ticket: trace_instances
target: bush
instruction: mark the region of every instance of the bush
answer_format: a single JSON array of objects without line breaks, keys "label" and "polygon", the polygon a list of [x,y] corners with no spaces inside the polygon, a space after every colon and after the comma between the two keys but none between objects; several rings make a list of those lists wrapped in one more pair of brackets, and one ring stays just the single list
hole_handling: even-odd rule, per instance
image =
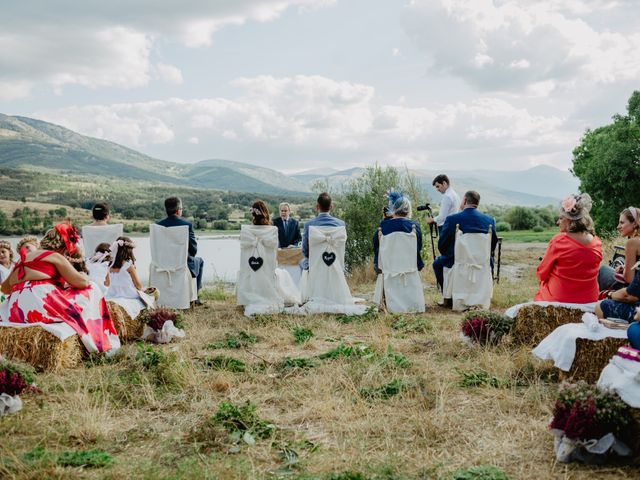
[{"label": "bush", "polygon": [[537,233],[545,231],[544,230],[543,226],[537,225],[532,228],[533,232],[537,232]]},{"label": "bush", "polygon": [[229,229],[229,222],[226,220],[217,220],[212,222],[213,229],[218,230],[225,230]]},{"label": "bush", "polygon": [[506,232],[511,231],[511,224],[505,221],[500,221],[496,223],[496,231],[499,232]]}]

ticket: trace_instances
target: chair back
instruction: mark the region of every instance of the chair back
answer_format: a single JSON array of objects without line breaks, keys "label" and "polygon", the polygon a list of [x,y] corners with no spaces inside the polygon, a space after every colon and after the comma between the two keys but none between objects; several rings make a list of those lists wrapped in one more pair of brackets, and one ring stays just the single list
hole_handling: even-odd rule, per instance
[{"label": "chair back", "polygon": [[278,243],[278,230],[276,226],[262,225],[242,225],[240,235],[240,266],[236,288],[237,305],[266,305],[283,306],[283,300],[277,291],[275,274]]},{"label": "chair back", "polygon": [[94,253],[97,246],[102,242],[111,244],[119,237],[123,235],[123,224],[109,224],[107,225],[89,225],[82,227],[82,239],[84,256],[87,258],[91,257]]},{"label": "chair back", "polygon": [[380,235],[378,259],[378,267],[382,270],[377,279],[374,301],[381,306],[386,306],[387,310],[393,313],[425,312],[425,302],[421,278],[417,266],[417,238],[415,228],[410,232],[394,232],[387,235]]},{"label": "chair back", "polygon": [[487,233],[464,233],[456,226],[455,255],[455,262],[450,274],[449,280],[454,310],[463,310],[472,306],[481,306],[485,308],[489,308],[493,290],[493,283],[490,264],[491,250],[492,228],[490,224]]},{"label": "chair back", "polygon": [[190,272],[187,265],[189,234],[188,226],[184,225],[172,227],[166,227],[155,224],[150,224],[150,243],[151,257],[149,279],[149,284],[156,287],[159,291],[158,306],[164,306],[173,308],[184,309],[188,308],[193,297],[193,284]]},{"label": "chair back", "polygon": [[308,277],[304,285],[303,300],[308,299],[318,303],[339,304],[354,304],[344,274],[344,260],[347,235],[345,227],[311,226],[309,230],[309,264]]}]

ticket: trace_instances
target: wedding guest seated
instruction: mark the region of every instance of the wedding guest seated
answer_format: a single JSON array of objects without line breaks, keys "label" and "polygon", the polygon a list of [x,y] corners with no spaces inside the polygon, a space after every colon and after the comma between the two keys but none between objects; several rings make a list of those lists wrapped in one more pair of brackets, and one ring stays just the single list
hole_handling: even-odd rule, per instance
[{"label": "wedding guest seated", "polygon": [[120,342],[102,293],[91,283],[86,275],[77,271],[69,260],[80,254],[77,244],[79,237],[77,230],[70,223],[60,223],[46,233],[40,244],[40,249],[29,252],[25,248],[20,252],[21,258],[10,275],[1,285],[2,292],[10,295],[0,308],[0,316],[3,321],[19,323],[53,323],[64,322],[74,329],[89,352],[104,352],[119,348]]},{"label": "wedding guest seated", "polygon": [[278,228],[278,238],[279,248],[285,248],[297,245],[302,239],[298,221],[294,219],[290,216],[290,204],[284,202],[279,205],[279,217],[273,220],[273,225]]},{"label": "wedding guest seated", "polygon": [[19,253],[24,246],[29,252],[37,250],[39,247],[39,242],[36,236],[32,235],[28,235],[24,237],[17,243],[16,250]]},{"label": "wedding guest seated", "polygon": [[[415,227],[417,239],[417,244],[416,261],[418,270],[422,270],[425,265],[421,256],[422,244],[422,234],[419,223],[410,219],[411,215],[411,204],[410,200],[399,192],[389,192],[389,205],[388,213],[390,213],[389,217],[385,216],[378,226],[382,235],[388,235],[395,232],[402,232],[411,233]],[[380,244],[378,229],[373,237],[374,255],[374,268],[377,273],[381,273],[378,267],[378,257]]]},{"label": "wedding guest seated", "polygon": [[331,197],[327,192],[323,192],[318,196],[316,206],[317,216],[309,221],[305,222],[302,244],[303,259],[300,263],[301,268],[304,270],[309,270],[309,227],[314,226],[320,227],[323,226],[330,226],[332,227],[345,226],[344,221],[333,216],[329,213],[332,209],[332,201]]},{"label": "wedding guest seated", "polygon": [[110,218],[110,208],[108,204],[100,202],[102,203],[96,203],[92,209],[92,215],[94,222],[90,226],[102,226],[107,225]]},{"label": "wedding guest seated", "polygon": [[[192,277],[196,279],[198,292],[202,289],[203,268],[204,262],[202,258],[196,256],[198,247],[194,231],[193,224],[182,217],[183,208],[181,199],[177,197],[169,197],[164,201],[167,218],[156,222],[157,224],[165,227],[188,226],[189,238],[188,254],[187,259],[187,264]],[[198,298],[195,302],[196,305],[203,305],[202,301]]]},{"label": "wedding guest seated", "polygon": [[136,270],[135,263],[136,260],[133,252],[135,245],[130,238],[122,236],[118,238],[110,247],[110,251],[111,263],[106,283],[108,288],[104,298],[107,300],[112,300],[121,305],[129,314],[134,319],[146,305],[141,298],[143,287]]},{"label": "wedding guest seated", "polygon": [[627,286],[607,294],[607,299],[598,302],[595,308],[595,313],[598,318],[612,318],[624,320],[628,322],[632,322],[637,310],[640,306],[640,270],[637,269],[631,283]]},{"label": "wedding guest seated", "polygon": [[615,270],[608,265],[602,265],[598,272],[598,283],[600,291],[607,290],[617,290],[629,284],[632,280],[634,275],[632,267],[640,260],[640,211],[634,207],[628,207],[621,212],[617,229],[621,236],[628,237],[624,247],[625,261],[624,265]]},{"label": "wedding guest seated", "polygon": [[540,281],[540,287],[533,299],[537,301],[551,301],[569,303],[591,303],[597,300],[599,291],[597,282],[598,268],[602,258],[601,241],[595,234],[593,227],[593,222],[589,214],[592,204],[590,196],[584,193],[576,195],[571,195],[562,201],[557,223],[560,230],[549,242],[547,249],[541,262],[537,269],[537,275]]},{"label": "wedding guest seated", "polygon": [[111,260],[111,255],[110,244],[103,242],[97,246],[94,253],[87,261],[86,265],[88,272],[89,279],[100,287],[103,294],[107,291],[108,280],[108,276]]},{"label": "wedding guest seated", "polygon": [[13,250],[11,245],[8,241],[4,240],[0,240],[0,281],[4,281],[9,275],[13,267]]}]

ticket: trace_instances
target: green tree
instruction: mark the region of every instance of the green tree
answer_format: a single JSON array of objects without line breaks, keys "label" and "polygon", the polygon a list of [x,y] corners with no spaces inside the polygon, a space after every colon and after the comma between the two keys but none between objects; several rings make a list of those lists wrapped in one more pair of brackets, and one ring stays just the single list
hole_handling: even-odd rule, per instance
[{"label": "green tree", "polygon": [[615,115],[611,124],[592,130],[587,130],[582,138],[580,144],[573,150],[573,172],[580,180],[580,191],[590,193],[593,201],[592,216],[599,231],[613,231],[618,221],[619,212],[630,205],[637,206],[640,187],[640,91],[634,91],[628,102],[627,116]]},{"label": "green tree", "polygon": [[528,230],[533,228],[537,223],[537,218],[533,209],[530,208],[517,206],[510,209],[505,216],[505,221],[509,223],[514,230]]}]

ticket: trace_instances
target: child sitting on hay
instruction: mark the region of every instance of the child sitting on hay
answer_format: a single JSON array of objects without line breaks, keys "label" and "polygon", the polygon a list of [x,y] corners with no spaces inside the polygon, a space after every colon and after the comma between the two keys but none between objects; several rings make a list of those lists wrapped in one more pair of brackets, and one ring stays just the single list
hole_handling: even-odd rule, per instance
[{"label": "child sitting on hay", "polygon": [[97,246],[93,255],[88,260],[86,265],[89,277],[91,281],[98,285],[98,286],[104,294],[107,290],[109,269],[111,261],[110,243],[103,242]]},{"label": "child sitting on hay", "polygon": [[9,275],[13,267],[13,250],[11,244],[5,240],[0,240],[0,282],[4,281]]},{"label": "child sitting on hay", "polygon": [[135,265],[135,257],[133,251],[135,245],[129,237],[121,236],[110,247],[111,262],[106,283],[108,287],[106,295],[106,300],[111,300],[122,306],[133,319],[145,308],[154,306],[154,299],[143,291],[143,287],[141,282],[138,277]]}]

